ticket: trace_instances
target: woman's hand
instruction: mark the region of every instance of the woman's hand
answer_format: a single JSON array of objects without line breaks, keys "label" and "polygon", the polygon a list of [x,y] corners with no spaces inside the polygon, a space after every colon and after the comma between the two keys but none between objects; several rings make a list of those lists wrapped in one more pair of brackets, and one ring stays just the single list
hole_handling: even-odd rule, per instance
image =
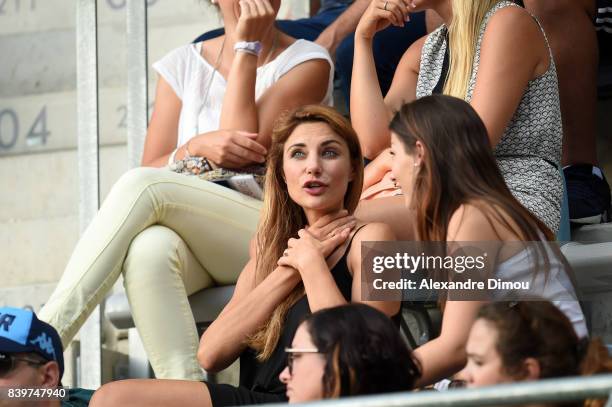
[{"label": "woman's hand", "polygon": [[239,2],[241,13],[236,28],[236,37],[237,41],[245,41],[250,42],[262,40],[267,32],[273,27],[276,16],[273,8],[268,0],[242,0]]},{"label": "woman's hand", "polygon": [[412,6],[412,1],[406,0],[372,0],[370,4],[359,21],[355,32],[356,36],[367,39],[372,39],[376,33],[392,25],[400,27],[404,26],[405,22],[409,21],[409,11]]},{"label": "woman's hand", "polygon": [[340,244],[344,243],[345,239],[339,242],[330,239],[338,235],[349,235],[351,230],[356,226],[356,220],[354,216],[350,215],[347,210],[344,209],[333,214],[326,215],[320,218],[310,226],[306,226],[306,230],[316,239],[322,244],[322,252],[324,257],[327,258]]},{"label": "woman's hand", "polygon": [[350,233],[350,228],[345,228],[339,233],[323,241],[317,239],[308,231],[302,228],[298,233],[299,238],[293,238],[289,239],[287,247],[282,256],[278,261],[278,266],[284,266],[291,267],[302,273],[310,268],[314,268],[318,265],[326,266],[324,253],[328,251],[330,247],[336,247],[346,241]]},{"label": "woman's hand", "polygon": [[256,141],[257,134],[242,131],[230,130],[218,130],[211,132],[202,134],[190,140],[188,146],[190,154],[194,156],[202,156],[218,166],[229,168],[240,168],[255,163],[261,163],[265,162],[267,151],[265,147]]},{"label": "woman's hand", "polygon": [[388,148],[383,151],[372,161],[364,168],[364,176],[363,189],[364,191],[368,188],[377,183],[381,181],[386,174],[391,170],[392,164],[392,157],[390,153],[390,148]]}]

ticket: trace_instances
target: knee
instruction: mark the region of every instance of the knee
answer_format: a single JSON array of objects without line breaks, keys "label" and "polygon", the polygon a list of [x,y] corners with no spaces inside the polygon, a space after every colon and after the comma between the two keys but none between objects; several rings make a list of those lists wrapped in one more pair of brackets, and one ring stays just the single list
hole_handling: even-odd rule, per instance
[{"label": "knee", "polygon": [[110,193],[113,194],[122,194],[120,195],[139,193],[159,181],[163,176],[167,174],[167,171],[159,168],[139,167],[130,170],[123,174],[114,185]]},{"label": "knee", "polygon": [[182,240],[180,236],[171,229],[160,225],[154,225],[147,228],[137,235],[131,242],[124,265],[124,275],[126,283],[137,275],[140,280],[148,274],[154,275],[159,269],[168,270],[174,270],[173,263],[180,262],[177,248]]},{"label": "knee", "polygon": [[106,406],[128,405],[125,403],[128,401],[124,383],[120,382],[111,382],[104,385],[95,391],[90,401],[89,406],[97,407]]}]

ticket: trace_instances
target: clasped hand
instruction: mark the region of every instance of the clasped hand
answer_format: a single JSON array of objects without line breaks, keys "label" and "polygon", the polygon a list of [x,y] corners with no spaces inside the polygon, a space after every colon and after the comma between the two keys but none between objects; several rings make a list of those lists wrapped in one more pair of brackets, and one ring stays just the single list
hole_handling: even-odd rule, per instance
[{"label": "clasped hand", "polygon": [[265,147],[256,141],[257,134],[243,131],[233,130],[218,130],[211,132],[202,134],[192,139],[189,143],[189,148],[192,155],[205,157],[217,166],[228,168],[240,168],[257,163],[264,163],[266,158],[267,151]]},{"label": "clasped hand", "polygon": [[334,214],[324,216],[318,220],[312,225],[306,229],[301,229],[298,233],[298,238],[290,238],[287,244],[287,248],[284,252],[282,257],[278,261],[278,265],[291,267],[302,273],[318,263],[323,265],[326,259],[336,248],[345,243],[350,234],[351,230],[355,227],[356,221],[353,216],[349,216],[345,209]]},{"label": "clasped hand", "polygon": [[236,37],[238,41],[246,41],[250,42],[257,41],[262,41],[265,35],[273,25],[276,16],[273,8],[268,0],[242,0],[239,2],[240,8],[240,14],[236,29]]}]

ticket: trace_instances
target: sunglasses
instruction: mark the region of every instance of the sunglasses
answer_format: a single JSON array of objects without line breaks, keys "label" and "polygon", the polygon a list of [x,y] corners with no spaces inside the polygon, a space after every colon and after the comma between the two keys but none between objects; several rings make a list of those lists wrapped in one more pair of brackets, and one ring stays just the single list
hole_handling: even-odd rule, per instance
[{"label": "sunglasses", "polygon": [[287,364],[288,370],[290,375],[293,375],[293,367],[295,356],[297,355],[309,353],[310,354],[320,353],[319,349],[313,348],[284,348],[287,355]]},{"label": "sunglasses", "polygon": [[0,377],[4,376],[11,372],[17,366],[17,362],[24,362],[32,366],[41,366],[48,362],[45,361],[35,360],[23,357],[19,357],[15,355],[6,353],[0,353]]}]

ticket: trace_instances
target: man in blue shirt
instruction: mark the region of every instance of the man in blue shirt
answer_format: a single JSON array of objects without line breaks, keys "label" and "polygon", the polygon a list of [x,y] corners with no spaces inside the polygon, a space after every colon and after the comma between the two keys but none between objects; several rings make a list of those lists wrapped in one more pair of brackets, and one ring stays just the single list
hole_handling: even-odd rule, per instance
[{"label": "man in blue shirt", "polygon": [[[10,406],[24,406],[33,404],[45,407],[75,407],[88,406],[93,390],[77,389],[61,389],[61,379],[64,371],[63,350],[58,333],[51,325],[39,320],[35,314],[29,310],[6,307],[0,307],[0,388],[2,399],[10,401]],[[32,389],[32,393],[28,392],[23,389]],[[60,396],[65,393],[65,397]]]},{"label": "man in blue shirt", "polygon": [[[349,100],[353,58],[354,42],[354,31],[361,17],[371,0],[311,0],[310,4],[311,12],[311,17],[295,20],[277,20],[277,27],[285,33],[295,38],[313,41],[326,48],[335,61],[336,73],[341,82],[341,86],[345,99]],[[384,96],[390,87],[395,70],[403,54],[414,41],[423,36],[441,21],[432,14],[427,14],[427,25],[425,13],[421,12],[411,15],[411,20],[402,27],[391,26],[377,34],[373,42],[374,55],[380,87]],[[218,29],[206,33],[197,38],[195,43],[219,36],[223,33],[223,29]]]}]

